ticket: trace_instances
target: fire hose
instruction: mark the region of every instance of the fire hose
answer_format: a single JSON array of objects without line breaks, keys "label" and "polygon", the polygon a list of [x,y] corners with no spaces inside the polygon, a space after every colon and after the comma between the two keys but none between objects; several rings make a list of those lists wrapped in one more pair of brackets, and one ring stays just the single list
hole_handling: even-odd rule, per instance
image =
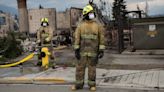
[{"label": "fire hose", "polygon": [[14,63],[4,65],[0,65],[0,68],[6,68],[18,65],[27,61],[34,57],[34,55],[36,54],[32,53],[31,54],[19,61]]},{"label": "fire hose", "polygon": [[[27,61],[34,57],[35,53],[31,53],[31,54],[19,61],[14,63],[4,65],[0,65],[0,68],[6,68],[18,65]],[[61,46],[54,48],[54,50],[60,50],[66,48],[66,46]]]}]

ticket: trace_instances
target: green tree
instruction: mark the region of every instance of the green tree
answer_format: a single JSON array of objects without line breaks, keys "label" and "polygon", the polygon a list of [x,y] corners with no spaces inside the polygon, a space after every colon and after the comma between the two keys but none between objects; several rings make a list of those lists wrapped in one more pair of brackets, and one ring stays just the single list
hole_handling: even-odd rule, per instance
[{"label": "green tree", "polygon": [[114,23],[116,28],[117,28],[118,32],[118,52],[121,53],[123,51],[124,47],[124,38],[123,40],[124,36],[123,30],[127,27],[127,19],[126,14],[127,10],[126,12],[126,7],[125,3],[127,3],[123,0],[114,0],[113,7],[113,17],[115,21]]},{"label": "green tree", "polygon": [[117,26],[120,19],[123,25],[124,24],[123,26],[125,27],[127,23],[127,19],[126,14],[127,10],[126,9],[126,4],[125,0],[114,0],[113,5],[112,9],[113,7],[112,12],[113,10],[113,17],[115,21],[115,22]]},{"label": "green tree", "polygon": [[23,50],[20,44],[21,43],[17,41],[15,35],[15,33],[13,32],[9,32],[7,37],[1,38],[0,39],[0,47],[1,53],[0,54],[5,58],[6,58],[10,59],[15,58],[22,54]]}]

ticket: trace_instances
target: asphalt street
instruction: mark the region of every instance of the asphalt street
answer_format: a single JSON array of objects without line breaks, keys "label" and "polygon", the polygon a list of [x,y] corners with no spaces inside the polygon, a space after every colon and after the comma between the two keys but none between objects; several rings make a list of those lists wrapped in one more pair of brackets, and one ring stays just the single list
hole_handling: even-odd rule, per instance
[{"label": "asphalt street", "polygon": [[[74,91],[70,90],[71,85],[43,85],[27,84],[0,84],[0,92],[72,92]],[[164,90],[160,89],[132,89],[124,88],[120,88],[114,87],[116,88],[107,87],[103,86],[105,87],[97,87],[97,91],[95,92],[164,92]],[[91,92],[88,89],[88,87],[84,87],[84,89],[76,91],[74,92]]]}]

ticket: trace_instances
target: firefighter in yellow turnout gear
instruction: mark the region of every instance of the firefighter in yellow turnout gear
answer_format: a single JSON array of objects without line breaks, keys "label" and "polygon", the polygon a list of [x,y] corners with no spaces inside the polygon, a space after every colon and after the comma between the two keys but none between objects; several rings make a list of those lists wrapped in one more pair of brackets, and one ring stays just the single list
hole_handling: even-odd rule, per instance
[{"label": "firefighter in yellow turnout gear", "polygon": [[104,52],[103,52],[105,48],[104,41],[104,31],[103,27],[99,22],[95,20],[95,16],[96,16],[93,8],[91,5],[87,5],[83,10],[83,19],[79,24],[75,32],[75,44],[74,42],[75,55],[78,60],[77,64],[76,65],[76,81],[75,85],[72,86],[72,90],[82,89],[84,84],[85,69],[87,65],[88,67],[88,84],[90,88],[91,91],[95,91],[96,89],[96,67],[98,60],[98,58],[102,58],[104,54]]},{"label": "firefighter in yellow turnout gear", "polygon": [[37,42],[39,45],[40,46],[44,47],[48,47],[49,50],[51,54],[50,57],[51,55],[51,59],[54,59],[54,55],[52,43],[53,33],[53,31],[49,26],[48,18],[42,18],[41,21],[41,26],[37,32]]}]

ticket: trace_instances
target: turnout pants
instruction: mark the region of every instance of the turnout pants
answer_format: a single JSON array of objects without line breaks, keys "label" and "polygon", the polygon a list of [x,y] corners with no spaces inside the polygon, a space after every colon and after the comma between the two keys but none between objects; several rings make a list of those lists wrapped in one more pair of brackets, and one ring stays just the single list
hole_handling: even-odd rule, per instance
[{"label": "turnout pants", "polygon": [[76,67],[76,86],[82,88],[84,84],[85,74],[85,70],[87,66],[88,68],[88,85],[91,87],[95,87],[96,85],[96,67],[97,61],[98,59],[94,57],[90,57],[84,56],[86,57],[81,57],[81,59],[77,62]]}]

